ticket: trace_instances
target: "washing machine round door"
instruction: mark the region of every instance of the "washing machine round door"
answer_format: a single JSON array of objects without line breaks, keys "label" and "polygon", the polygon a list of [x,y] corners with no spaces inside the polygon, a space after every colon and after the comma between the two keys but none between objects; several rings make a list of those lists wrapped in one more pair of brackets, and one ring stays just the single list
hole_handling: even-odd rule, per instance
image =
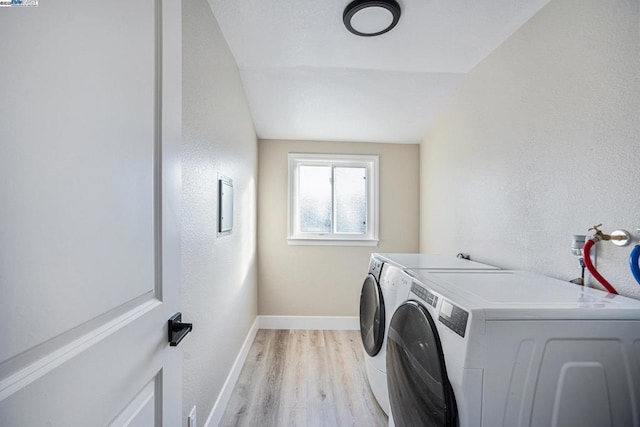
[{"label": "washing machine round door", "polygon": [[380,350],[382,346],[384,338],[385,316],[385,310],[383,297],[381,289],[377,281],[373,275],[369,274],[363,284],[360,300],[360,324],[362,341],[366,352],[371,356],[375,356]]},{"label": "washing machine round door", "polygon": [[458,420],[454,394],[447,377],[443,352],[434,320],[427,310],[417,301],[407,301],[396,310],[391,321],[387,338],[387,378],[391,412],[396,426],[457,426]]}]

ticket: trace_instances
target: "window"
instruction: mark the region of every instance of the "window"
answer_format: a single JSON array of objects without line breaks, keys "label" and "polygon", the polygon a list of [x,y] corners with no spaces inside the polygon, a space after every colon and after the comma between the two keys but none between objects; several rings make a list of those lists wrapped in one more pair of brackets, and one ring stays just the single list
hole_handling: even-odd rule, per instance
[{"label": "window", "polygon": [[354,155],[298,154],[289,153],[289,221],[288,240],[290,244],[315,244],[376,246],[378,241],[378,217],[377,186],[378,156]]}]

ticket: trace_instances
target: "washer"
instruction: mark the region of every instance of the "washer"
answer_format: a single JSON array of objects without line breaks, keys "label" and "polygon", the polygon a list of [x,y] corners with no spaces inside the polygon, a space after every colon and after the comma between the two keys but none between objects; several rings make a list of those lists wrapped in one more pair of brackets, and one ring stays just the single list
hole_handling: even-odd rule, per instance
[{"label": "washer", "polygon": [[451,269],[498,269],[495,267],[451,256],[424,254],[402,253],[373,253],[370,258],[369,272],[363,283],[360,300],[360,320],[361,336],[365,351],[365,368],[371,389],[382,410],[388,414],[389,408],[389,401],[387,389],[386,366],[386,334],[392,315],[399,303],[404,302],[407,298],[410,286],[410,282],[403,280],[402,270],[410,268],[440,270]]},{"label": "washer", "polygon": [[640,425],[640,301],[530,273],[510,271],[474,272],[435,272],[408,270],[412,283],[409,298],[394,313],[388,332],[387,367],[391,412],[388,425],[411,426],[623,426]]}]

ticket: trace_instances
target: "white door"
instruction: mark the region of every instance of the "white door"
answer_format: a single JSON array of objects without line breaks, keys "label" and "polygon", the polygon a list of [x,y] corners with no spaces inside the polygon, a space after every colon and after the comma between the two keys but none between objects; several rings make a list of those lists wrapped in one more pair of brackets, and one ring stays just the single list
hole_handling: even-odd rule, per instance
[{"label": "white door", "polygon": [[0,426],[93,426],[114,425],[177,426],[181,424],[180,350],[167,344],[167,321],[179,308],[180,250],[180,226],[181,6],[179,0],[39,0],[38,7],[0,7]]}]

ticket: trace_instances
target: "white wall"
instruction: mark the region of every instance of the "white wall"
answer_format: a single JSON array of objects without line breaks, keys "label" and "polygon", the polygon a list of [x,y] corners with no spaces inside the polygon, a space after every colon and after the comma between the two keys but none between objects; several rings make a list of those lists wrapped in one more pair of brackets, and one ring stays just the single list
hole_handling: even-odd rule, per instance
[{"label": "white wall", "polygon": [[[256,191],[257,141],[236,65],[206,0],[183,1],[183,135],[184,143],[183,162],[182,305],[184,321],[194,322],[194,331],[179,345],[183,350],[183,421],[193,405],[197,404],[199,424],[206,420],[257,313],[256,264]],[[218,238],[216,234],[217,206],[217,173],[232,178],[234,185],[234,227],[231,235]]]},{"label": "white wall", "polygon": [[[259,315],[341,316],[357,316],[362,283],[367,273],[370,254],[374,252],[418,252],[419,156],[419,144],[383,144],[339,142],[259,140],[258,242],[259,266]],[[361,154],[379,155],[380,206],[379,227],[379,247],[316,246],[296,246],[287,244],[287,185],[288,175],[287,156],[288,152],[311,153]]]},{"label": "white wall", "polygon": [[[447,108],[421,144],[421,251],[426,252],[469,252],[473,258],[503,267],[532,270],[563,279],[572,279],[579,275],[577,260],[570,254],[571,234],[587,234],[588,227],[601,222],[606,232],[620,227],[633,231],[640,226],[640,89],[638,0],[552,0],[547,6],[466,76]],[[640,289],[629,272],[627,259],[631,247],[622,248],[600,243],[599,267],[621,293],[640,297]]]}]

